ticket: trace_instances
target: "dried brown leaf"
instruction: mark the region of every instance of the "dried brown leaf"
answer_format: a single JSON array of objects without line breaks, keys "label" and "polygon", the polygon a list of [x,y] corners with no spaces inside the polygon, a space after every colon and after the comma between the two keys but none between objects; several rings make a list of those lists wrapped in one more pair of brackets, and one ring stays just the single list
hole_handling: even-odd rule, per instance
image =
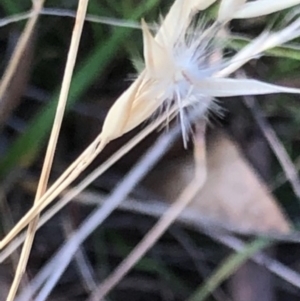
[{"label": "dried brown leaf", "polygon": [[[259,177],[246,161],[236,145],[223,133],[218,135],[214,142],[209,145],[207,152],[207,179],[202,190],[197,195],[190,207],[198,211],[203,215],[209,218],[214,223],[223,225],[225,227],[244,233],[270,232],[275,231],[281,233],[285,233],[289,231],[289,223],[272,195]],[[155,192],[170,201],[174,200],[182,188],[191,181],[192,177],[193,162],[191,155],[177,161],[168,162],[148,178],[147,182],[149,186],[155,189]]]}]

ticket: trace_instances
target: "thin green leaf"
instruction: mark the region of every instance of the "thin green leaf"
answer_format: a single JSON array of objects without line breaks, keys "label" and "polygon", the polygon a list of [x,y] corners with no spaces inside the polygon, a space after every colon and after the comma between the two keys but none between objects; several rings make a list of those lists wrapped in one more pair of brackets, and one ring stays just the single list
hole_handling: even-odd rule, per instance
[{"label": "thin green leaf", "polygon": [[230,276],[244,263],[256,253],[269,246],[270,246],[271,242],[269,239],[263,238],[259,238],[246,245],[244,249],[240,252],[236,254],[230,255],[219,267],[205,283],[198,288],[195,292],[187,301],[204,301],[210,294],[212,292],[225,280]]}]

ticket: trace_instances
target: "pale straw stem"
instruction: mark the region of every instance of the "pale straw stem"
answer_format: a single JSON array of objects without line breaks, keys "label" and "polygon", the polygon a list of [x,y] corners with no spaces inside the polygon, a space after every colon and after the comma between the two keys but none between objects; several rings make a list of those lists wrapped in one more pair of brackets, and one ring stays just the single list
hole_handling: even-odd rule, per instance
[{"label": "pale straw stem", "polygon": [[[78,6],[78,11],[76,19],[66,65],[61,91],[59,98],[56,114],[46,153],[43,167],[34,203],[38,203],[41,197],[46,191],[53,160],[59,134],[66,106],[69,90],[74,68],[81,36],[85,17],[88,3],[88,0],[80,0]],[[6,301],[13,301],[26,268],[28,260],[35,234],[39,218],[39,214],[29,223],[27,234],[13,282],[8,296]]]}]

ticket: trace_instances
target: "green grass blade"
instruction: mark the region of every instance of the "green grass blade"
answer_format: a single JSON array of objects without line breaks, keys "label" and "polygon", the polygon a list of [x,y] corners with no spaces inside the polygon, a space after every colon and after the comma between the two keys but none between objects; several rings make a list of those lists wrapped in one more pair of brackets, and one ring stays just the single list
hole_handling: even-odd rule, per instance
[{"label": "green grass blade", "polygon": [[225,280],[231,275],[244,263],[252,256],[259,251],[267,247],[271,244],[270,240],[263,238],[259,238],[246,245],[244,249],[240,252],[229,256],[217,269],[207,281],[197,289],[191,297],[186,301],[204,301],[210,294],[212,292]]}]

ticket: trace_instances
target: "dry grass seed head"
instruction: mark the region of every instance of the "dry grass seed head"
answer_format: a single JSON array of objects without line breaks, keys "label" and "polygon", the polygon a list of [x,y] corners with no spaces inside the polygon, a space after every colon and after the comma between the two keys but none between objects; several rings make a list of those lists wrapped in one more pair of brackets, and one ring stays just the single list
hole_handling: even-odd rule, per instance
[{"label": "dry grass seed head", "polygon": [[[297,28],[289,28],[289,31],[285,32],[284,38],[278,39],[275,44],[273,35],[273,43],[265,44],[262,48],[260,43],[266,43],[265,38],[251,43],[244,49],[248,50],[247,57],[240,66],[233,68],[225,74],[221,75],[217,71],[211,76],[202,77],[197,73],[195,77],[190,77],[193,72],[186,74],[181,70],[174,73],[172,80],[176,85],[171,86],[168,91],[162,88],[156,90],[157,84],[160,88],[160,84],[155,83],[156,78],[151,78],[147,69],[142,72],[137,80],[115,103],[108,114],[103,127],[103,132],[101,135],[102,143],[102,147],[111,140],[117,138],[135,127],[151,116],[156,109],[165,101],[164,96],[175,96],[175,101],[181,114],[180,108],[192,104],[196,106],[204,99],[234,95],[277,93],[283,92],[288,93],[299,93],[299,90],[286,88],[246,79],[240,80],[235,80],[228,78],[221,78],[217,79],[217,77],[227,76],[253,57],[256,52],[254,45],[263,50],[273,45],[288,41],[298,35],[299,33]],[[160,45],[170,45],[168,49],[181,44],[177,41],[184,41],[182,38],[187,32],[190,23],[197,10],[205,9],[216,1],[208,1],[176,0],[170,10],[161,28],[154,39]],[[229,3],[241,4],[240,9],[236,12],[232,10],[232,18],[247,18],[253,16],[249,13],[254,13],[258,16],[268,14],[300,3],[300,0],[286,0],[283,5],[282,0],[273,0],[272,4],[275,8],[269,9],[269,0],[260,0],[244,4],[239,0],[234,1],[230,0],[224,0],[221,3],[224,11],[218,16],[230,16],[228,10],[230,7]],[[144,23],[143,33],[149,37],[144,38],[153,43],[153,39],[149,35],[147,28]],[[177,50],[183,50],[180,55],[192,53],[191,49],[184,51],[180,46]],[[3,239],[0,243],[0,248],[3,248],[8,241]],[[190,71],[196,70],[194,65],[191,69],[187,68]],[[171,34],[169,36],[165,34],[170,29]],[[190,58],[185,58],[188,62],[193,60]],[[209,83],[209,89],[203,89]],[[50,203],[52,196],[46,199]],[[196,95],[199,91],[199,97],[191,97]],[[14,228],[11,232],[15,233],[14,237],[19,231],[13,232]],[[176,32],[175,28],[182,28]],[[36,211],[37,215],[41,210],[40,209]],[[270,37],[268,32],[266,38]],[[198,43],[195,37],[195,44]],[[233,64],[234,60],[228,63]],[[156,58],[153,53],[153,58]]]},{"label": "dry grass seed head", "polygon": [[[175,93],[169,89],[168,80],[170,76],[176,79],[180,73],[174,68],[178,67],[174,63],[174,46],[182,36],[184,36],[187,29],[194,14],[200,10],[205,9],[215,1],[194,1],[190,0],[184,1],[175,1],[164,21],[155,38],[151,34],[146,23],[142,20],[142,25],[144,45],[144,56],[146,68],[140,75],[135,83],[126,91],[122,95],[115,103],[110,110],[104,122],[101,138],[107,143],[109,141],[119,137],[134,128],[153,115],[153,114],[163,103],[167,99],[173,98],[173,96],[179,96],[178,91]],[[180,36],[177,35],[180,31]]]},{"label": "dry grass seed head", "polygon": [[[250,9],[252,13],[264,15],[296,4],[300,1],[288,1],[283,5],[276,1],[276,8],[268,9],[264,0],[248,3],[244,0],[225,0],[221,1],[217,20],[207,31],[202,28],[194,28],[194,32],[191,32],[190,24],[198,10],[205,9],[215,1],[191,1],[176,0],[155,37],[151,33],[146,23],[142,19],[142,27],[144,46],[145,69],[140,75],[135,83],[118,99],[108,114],[104,124],[101,136],[107,142],[124,134],[137,126],[150,117],[161,107],[168,108],[170,105],[162,105],[166,102],[172,102],[177,104],[185,142],[186,138],[186,126],[184,114],[185,108],[192,105],[198,104],[199,114],[204,115],[208,109],[212,98],[252,94],[260,94],[286,92],[291,93],[300,93],[297,91],[263,84],[257,81],[240,81],[239,84],[245,84],[244,89],[234,89],[231,79],[227,80],[215,80],[212,78],[226,76],[235,71],[256,55],[261,53],[267,49],[277,46],[299,35],[299,30],[294,24],[275,34],[265,33],[251,43],[237,54],[231,61],[223,62],[218,62],[218,67],[209,65],[210,49],[211,44],[215,44],[215,38],[228,22],[233,18],[247,17],[246,8]],[[220,70],[225,63],[229,64],[226,69]],[[248,90],[249,84],[253,85],[252,89]],[[205,34],[211,36],[204,39]]]}]

